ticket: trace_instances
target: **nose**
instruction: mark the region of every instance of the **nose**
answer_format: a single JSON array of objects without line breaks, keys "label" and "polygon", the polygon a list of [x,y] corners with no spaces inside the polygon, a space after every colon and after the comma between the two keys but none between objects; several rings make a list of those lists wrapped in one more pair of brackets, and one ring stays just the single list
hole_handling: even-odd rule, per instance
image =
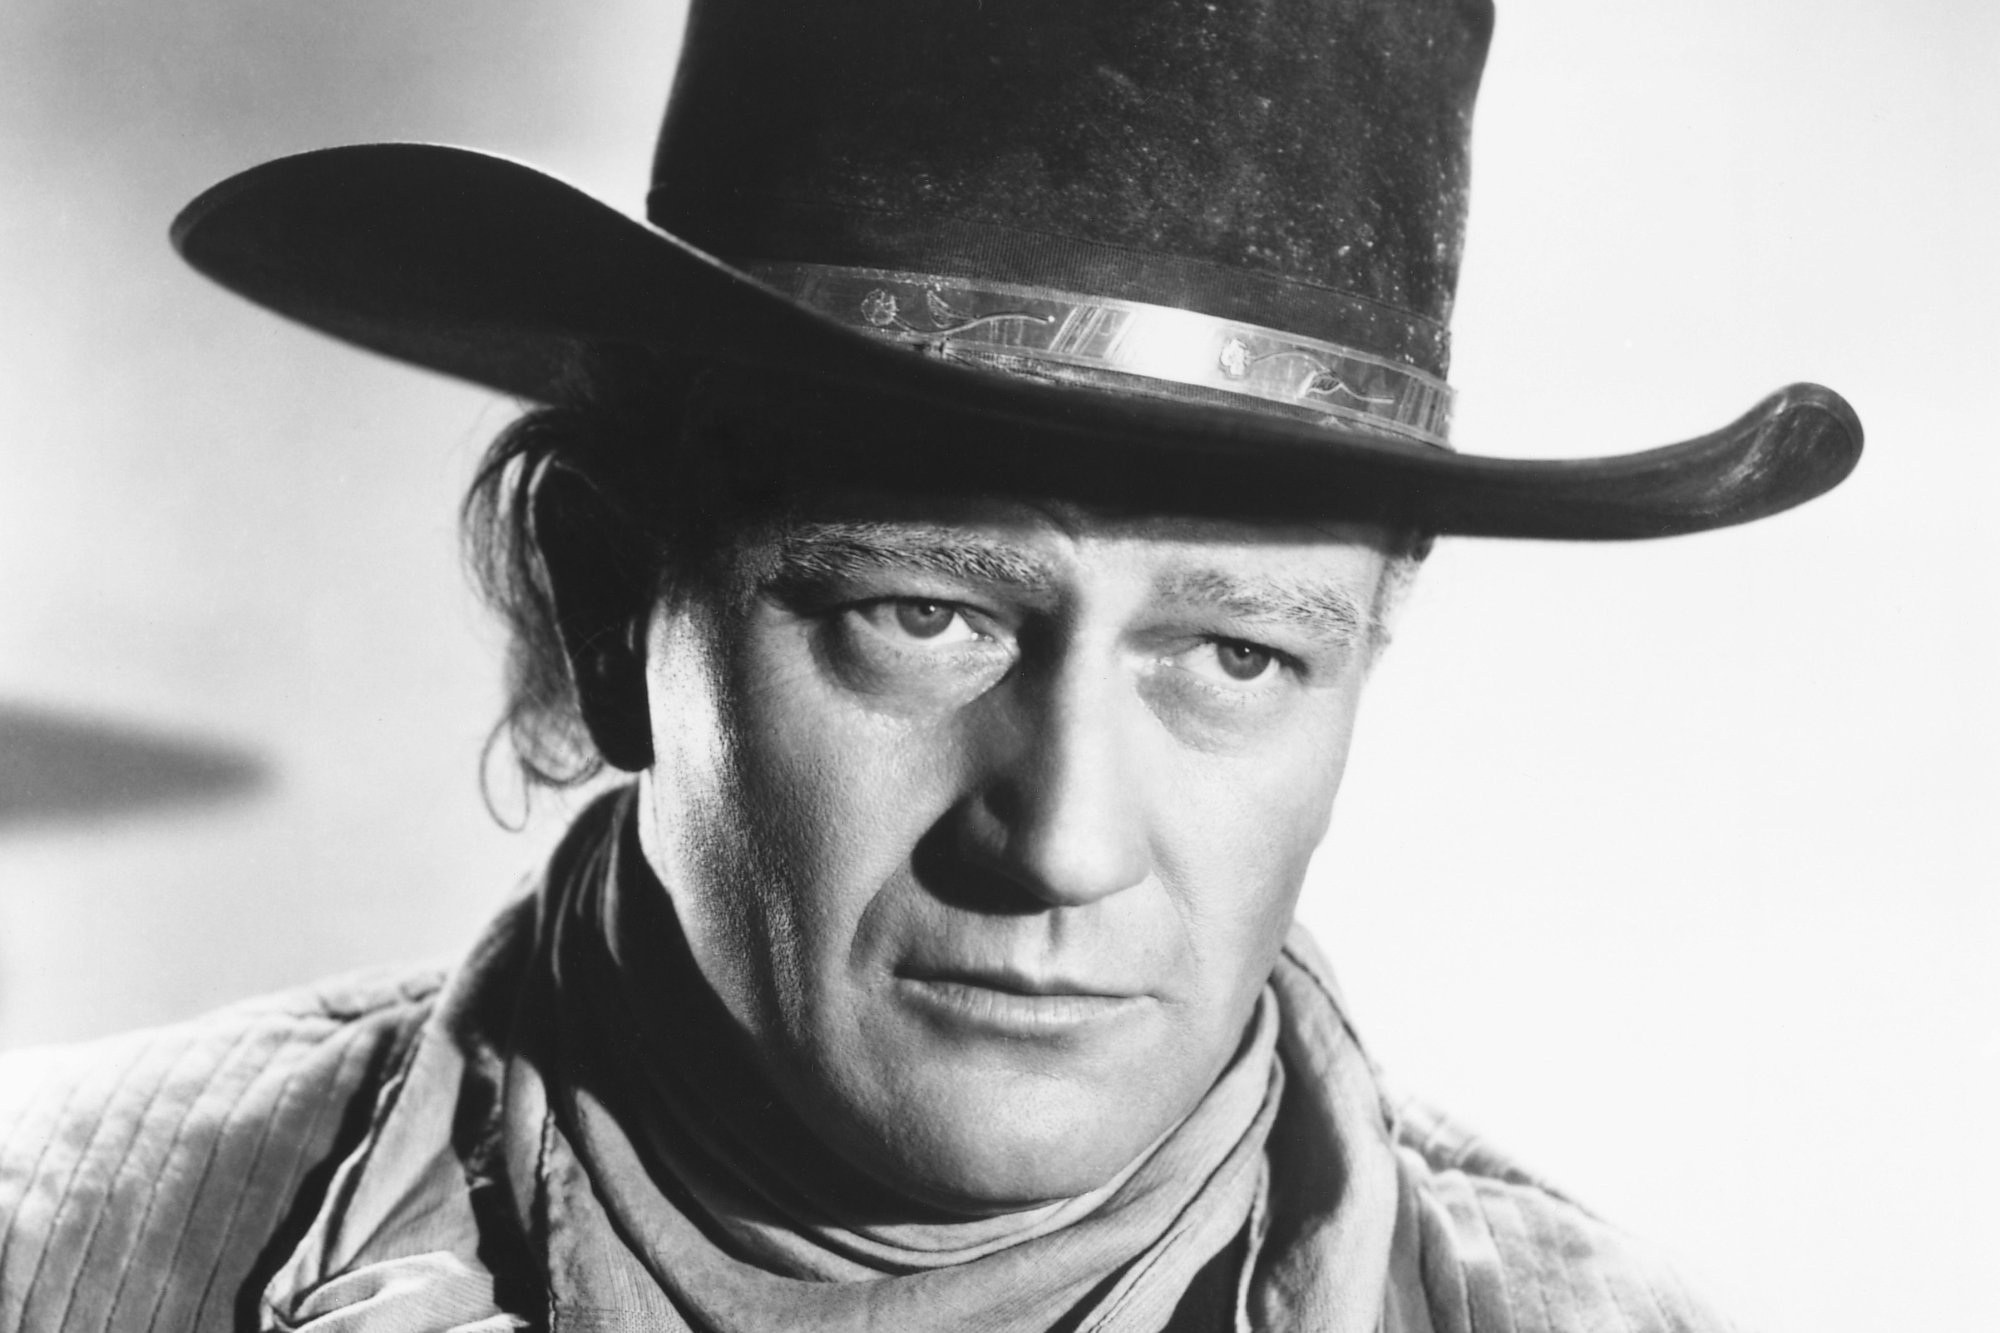
[{"label": "nose", "polygon": [[1031,685],[1024,682],[1000,708],[989,736],[991,765],[962,825],[963,852],[1049,907],[1082,906],[1141,883],[1151,870],[1151,855],[1137,770],[1143,722],[1120,696],[1115,668],[1076,665]]}]

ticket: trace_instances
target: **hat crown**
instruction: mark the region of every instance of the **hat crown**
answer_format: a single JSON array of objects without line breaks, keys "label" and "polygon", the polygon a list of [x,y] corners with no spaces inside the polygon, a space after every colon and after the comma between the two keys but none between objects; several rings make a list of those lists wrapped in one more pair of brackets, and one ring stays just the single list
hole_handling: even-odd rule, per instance
[{"label": "hat crown", "polygon": [[840,264],[1045,287],[1189,309],[1336,342],[1442,376],[1466,210],[1470,116],[1492,22],[1489,0],[695,0],[656,164],[649,213],[654,223],[730,261]]}]

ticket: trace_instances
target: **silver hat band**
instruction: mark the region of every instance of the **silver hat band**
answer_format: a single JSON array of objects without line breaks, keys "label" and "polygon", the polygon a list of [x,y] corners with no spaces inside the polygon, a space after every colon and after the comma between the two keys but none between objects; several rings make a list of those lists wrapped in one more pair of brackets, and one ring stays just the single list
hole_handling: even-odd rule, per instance
[{"label": "silver hat band", "polygon": [[759,280],[849,327],[934,354],[1034,373],[1068,370],[1191,386],[1212,402],[1247,396],[1329,427],[1362,428],[1447,449],[1453,392],[1443,381],[1401,364],[1344,346],[1166,306],[1092,297],[1043,288],[914,273],[805,263],[751,263],[744,266]]}]

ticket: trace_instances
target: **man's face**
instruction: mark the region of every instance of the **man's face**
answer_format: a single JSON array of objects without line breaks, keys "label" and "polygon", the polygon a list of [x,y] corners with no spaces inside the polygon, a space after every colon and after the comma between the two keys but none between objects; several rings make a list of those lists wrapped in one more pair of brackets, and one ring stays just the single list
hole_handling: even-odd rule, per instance
[{"label": "man's face", "polygon": [[699,965],[799,1116],[852,1164],[908,1195],[955,1211],[993,1212],[1080,1193],[1106,1181],[1191,1110],[1233,1054],[1290,922],[1304,871],[1329,818],[1374,640],[1372,614],[1385,563],[1378,529],[1101,515],[1060,504],[898,500],[850,494],[739,542],[717,587],[654,616],[647,663],[654,750],[644,824],[647,854],[672,894]]}]

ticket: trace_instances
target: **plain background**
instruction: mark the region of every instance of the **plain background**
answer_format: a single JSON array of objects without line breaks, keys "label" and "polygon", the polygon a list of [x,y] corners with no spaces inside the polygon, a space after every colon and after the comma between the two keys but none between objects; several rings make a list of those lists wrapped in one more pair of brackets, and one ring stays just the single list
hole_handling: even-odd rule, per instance
[{"label": "plain background", "polygon": [[[1743,530],[1623,547],[1445,543],[1372,690],[1340,808],[1304,900],[1379,1061],[1616,1220],[1663,1243],[1724,1306],[1770,1331],[1996,1328],[1993,1129],[2000,1124],[2000,895],[1996,895],[1996,454],[1992,428],[2000,10],[1988,0],[1518,0],[1502,10],[1477,129],[1476,186],[1456,342],[1462,448],[1567,456],[1640,448],[1708,430],[1792,378],[1838,386],[1869,425],[1869,454],[1848,486],[1804,510]],[[477,755],[497,702],[496,640],[458,570],[453,509],[474,457],[511,409],[486,395],[336,347],[261,314],[182,272],[163,242],[174,209],[215,178],[286,150],[385,137],[462,141],[535,160],[636,212],[681,15],[628,0],[8,0],[0,19],[0,1047],[102,1034],[361,963],[453,954],[533,865],[563,820],[549,804],[517,835],[494,826],[477,797]],[[228,798],[92,815],[34,796],[56,736],[91,718],[190,748],[193,775]],[[136,791],[147,768],[106,741],[97,762]]]}]

